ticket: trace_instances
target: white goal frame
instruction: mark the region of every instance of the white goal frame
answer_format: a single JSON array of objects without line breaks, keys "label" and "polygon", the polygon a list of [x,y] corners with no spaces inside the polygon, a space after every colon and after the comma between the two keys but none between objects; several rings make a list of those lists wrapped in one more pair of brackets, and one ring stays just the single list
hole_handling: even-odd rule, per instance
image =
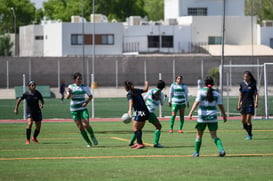
[{"label": "white goal frame", "polygon": [[[265,119],[269,119],[268,99],[268,89],[267,72],[267,66],[269,65],[273,65],[273,63],[266,63],[262,64],[258,64],[254,65],[246,64],[240,64],[220,65],[219,68],[219,74],[220,78],[219,79],[220,87],[223,87],[223,73],[221,67],[222,65],[224,69],[225,68],[240,68],[240,67],[244,68],[251,67],[263,68],[264,78],[264,95],[265,101],[264,99],[265,115]],[[222,90],[221,90],[222,92],[224,91]]]}]

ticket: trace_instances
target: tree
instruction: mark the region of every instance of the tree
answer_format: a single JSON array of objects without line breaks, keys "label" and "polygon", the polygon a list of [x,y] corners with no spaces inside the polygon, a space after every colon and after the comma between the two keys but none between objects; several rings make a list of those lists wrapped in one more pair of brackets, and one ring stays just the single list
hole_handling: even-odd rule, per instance
[{"label": "tree", "polygon": [[245,14],[249,16],[253,15],[258,17],[258,21],[259,25],[263,20],[273,20],[273,10],[272,12],[273,6],[273,1],[271,0],[246,0],[245,5]]},{"label": "tree", "polygon": [[147,12],[148,19],[151,20],[155,21],[160,20],[164,18],[164,0],[145,0],[145,5],[144,9],[146,13]]},{"label": "tree", "polygon": [[12,9],[13,7],[16,18],[16,32],[18,32],[20,26],[31,24],[33,23],[35,12],[35,8],[34,4],[29,1],[31,0],[0,0],[0,5],[1,3],[0,10],[0,34],[15,32],[14,27],[14,20],[15,20]]},{"label": "tree", "polygon": [[0,36],[0,56],[11,56],[12,52],[11,53],[11,49],[13,45],[13,44],[10,39],[10,36],[6,35],[2,36]]}]

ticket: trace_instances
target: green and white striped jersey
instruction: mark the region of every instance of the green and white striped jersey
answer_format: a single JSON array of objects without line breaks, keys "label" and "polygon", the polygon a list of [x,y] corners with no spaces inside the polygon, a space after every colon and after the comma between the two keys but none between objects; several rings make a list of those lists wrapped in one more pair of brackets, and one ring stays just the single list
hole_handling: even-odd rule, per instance
[{"label": "green and white striped jersey", "polygon": [[85,94],[87,94],[87,96],[91,96],[92,95],[89,88],[85,85],[81,84],[83,85],[78,86],[75,84],[71,84],[67,87],[73,92],[70,93],[72,93],[70,105],[70,111],[77,111],[87,109],[87,107],[82,107],[82,105],[85,101]]},{"label": "green and white striped jersey", "polygon": [[172,83],[170,87],[169,98],[169,103],[180,105],[183,105],[187,103],[188,101],[188,88],[183,82],[182,84]]},{"label": "green and white striped jersey", "polygon": [[217,90],[213,89],[213,101],[211,102],[207,101],[206,96],[208,88],[206,87],[198,90],[197,96],[195,101],[199,102],[198,115],[197,122],[204,123],[217,122],[217,105],[222,104],[222,99],[220,94]]},{"label": "green and white striped jersey", "polygon": [[161,103],[162,106],[165,100],[165,97],[163,92],[161,90],[160,95],[158,100],[153,99],[153,94],[154,94],[159,90],[158,88],[154,88],[154,89],[149,90],[147,94],[144,97],[145,103],[149,111],[150,112],[154,112],[155,110]]}]

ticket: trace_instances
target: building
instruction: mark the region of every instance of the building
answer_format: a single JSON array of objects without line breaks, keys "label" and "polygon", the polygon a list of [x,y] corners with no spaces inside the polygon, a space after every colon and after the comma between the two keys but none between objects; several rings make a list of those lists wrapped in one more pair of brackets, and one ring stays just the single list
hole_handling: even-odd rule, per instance
[{"label": "building", "polygon": [[[230,55],[244,47],[243,52],[248,47],[256,47],[260,45],[267,51],[267,54],[273,54],[273,50],[268,47],[273,45],[273,32],[271,27],[257,25],[257,20],[256,16],[244,16],[244,9],[245,0],[232,0],[226,1],[225,8],[225,16],[223,16],[224,5],[222,0],[165,0],[164,9],[165,15],[164,20],[156,22],[149,22],[147,19],[136,16],[129,17],[126,22],[121,23],[113,22],[108,22],[105,16],[97,14],[90,18],[94,23],[86,21],[78,16],[71,17],[71,22],[45,21],[40,25],[31,25],[20,28],[20,56],[73,56],[92,55],[93,51],[93,30],[95,38],[95,55],[121,55],[125,53],[206,53],[214,55],[219,55],[219,46],[221,46],[223,39],[223,25],[225,25],[225,31],[224,44],[229,46],[227,54]],[[253,54],[254,50],[246,54]]]}]

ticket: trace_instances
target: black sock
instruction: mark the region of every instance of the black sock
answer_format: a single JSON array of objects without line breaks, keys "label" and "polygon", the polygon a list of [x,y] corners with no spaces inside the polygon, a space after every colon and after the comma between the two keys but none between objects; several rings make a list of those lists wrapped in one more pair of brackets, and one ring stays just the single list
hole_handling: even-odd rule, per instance
[{"label": "black sock", "polygon": [[247,125],[247,131],[249,136],[252,136],[252,125]]},{"label": "black sock", "polygon": [[135,132],[138,145],[139,144],[143,144],[142,139],[142,130],[139,130]]},{"label": "black sock", "polygon": [[37,138],[40,132],[41,131],[39,131],[35,129],[33,137],[36,138]]},{"label": "black sock", "polygon": [[26,131],[26,136],[27,140],[30,140],[31,131],[32,130],[27,128]]},{"label": "black sock", "polygon": [[248,125],[247,124],[243,124],[243,128],[247,131],[247,127]]}]

